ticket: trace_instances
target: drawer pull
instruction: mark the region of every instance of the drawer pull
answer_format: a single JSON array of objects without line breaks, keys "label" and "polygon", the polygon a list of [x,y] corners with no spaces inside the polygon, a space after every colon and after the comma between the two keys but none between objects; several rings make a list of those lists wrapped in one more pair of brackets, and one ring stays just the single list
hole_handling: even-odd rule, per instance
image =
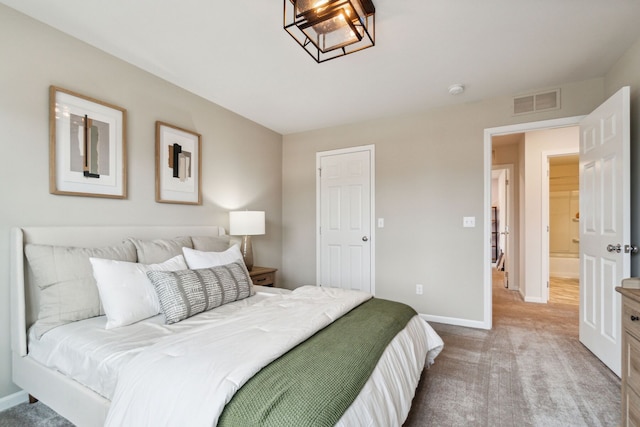
[{"label": "drawer pull", "polygon": [[640,320],[640,317],[633,315],[631,315],[630,318],[631,321],[636,321]]}]

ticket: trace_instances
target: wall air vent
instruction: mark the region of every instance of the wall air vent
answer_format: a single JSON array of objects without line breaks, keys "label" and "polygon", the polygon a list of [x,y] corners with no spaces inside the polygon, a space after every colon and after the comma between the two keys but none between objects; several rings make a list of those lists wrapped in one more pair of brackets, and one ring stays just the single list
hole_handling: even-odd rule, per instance
[{"label": "wall air vent", "polygon": [[513,102],[513,111],[514,115],[518,115],[560,109],[560,89],[554,89],[556,90],[547,91],[531,94],[514,97]]}]

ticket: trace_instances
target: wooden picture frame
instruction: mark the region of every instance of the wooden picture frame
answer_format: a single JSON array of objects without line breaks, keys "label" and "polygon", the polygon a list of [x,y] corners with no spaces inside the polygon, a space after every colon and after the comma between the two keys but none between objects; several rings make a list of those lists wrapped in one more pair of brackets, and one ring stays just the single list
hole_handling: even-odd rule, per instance
[{"label": "wooden picture frame", "polygon": [[127,194],[126,112],[123,108],[55,86],[50,86],[50,113],[49,117],[50,139],[49,149],[50,159],[49,185],[51,194],[125,199]]},{"label": "wooden picture frame", "polygon": [[202,205],[201,179],[201,135],[197,133],[157,120],[156,125],[156,202],[168,203]]}]

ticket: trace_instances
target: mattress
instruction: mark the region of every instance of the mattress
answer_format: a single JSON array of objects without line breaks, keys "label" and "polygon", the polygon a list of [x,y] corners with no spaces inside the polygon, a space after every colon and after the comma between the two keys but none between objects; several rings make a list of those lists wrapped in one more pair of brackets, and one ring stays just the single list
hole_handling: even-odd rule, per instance
[{"label": "mattress", "polygon": [[[291,292],[283,289],[256,287],[257,293],[249,298],[225,305],[171,325],[164,325],[164,315],[159,315],[125,327],[105,330],[106,316],[100,316],[61,326],[50,331],[37,340],[31,332],[29,335],[29,357],[44,365],[68,376],[110,400],[114,393],[120,370],[141,351],[164,338],[198,326],[211,320],[232,316],[234,312],[279,294]],[[357,419],[357,425],[368,419],[366,425],[400,425],[409,410],[416,386],[425,363],[431,364],[442,347],[442,339],[417,315],[401,333],[397,335],[385,351],[375,371],[350,409],[338,425],[352,425]],[[394,373],[399,370],[410,374],[403,380]]]}]

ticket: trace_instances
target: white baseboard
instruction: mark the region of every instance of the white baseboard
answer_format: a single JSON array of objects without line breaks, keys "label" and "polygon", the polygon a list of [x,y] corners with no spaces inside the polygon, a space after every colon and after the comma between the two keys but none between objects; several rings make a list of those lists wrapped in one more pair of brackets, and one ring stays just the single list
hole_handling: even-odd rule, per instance
[{"label": "white baseboard", "polygon": [[458,326],[468,327],[478,329],[491,329],[484,322],[465,319],[447,317],[423,314],[420,314],[420,317],[428,322],[433,322],[446,324]]},{"label": "white baseboard", "polygon": [[524,297],[524,301],[526,302],[539,303],[547,303],[540,297]]},{"label": "white baseboard", "polygon": [[0,398],[0,412],[10,408],[18,405],[25,402],[28,402],[28,395],[26,391],[21,391],[2,398]]}]

